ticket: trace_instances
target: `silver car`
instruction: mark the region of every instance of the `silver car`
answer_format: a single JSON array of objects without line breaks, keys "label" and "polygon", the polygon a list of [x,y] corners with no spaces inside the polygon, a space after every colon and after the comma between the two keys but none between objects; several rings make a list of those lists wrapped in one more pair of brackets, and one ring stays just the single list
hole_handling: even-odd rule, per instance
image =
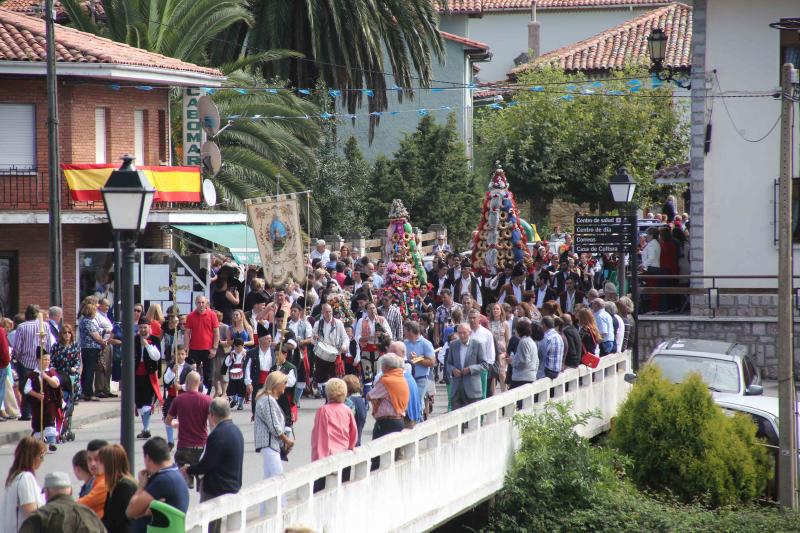
[{"label": "silver car", "polygon": [[760,370],[749,355],[747,347],[741,344],[718,341],[676,338],[664,342],[656,347],[647,363],[656,365],[661,369],[663,377],[674,383],[682,383],[690,372],[698,372],[713,393],[725,393],[743,396],[754,396],[763,394],[762,378]]}]

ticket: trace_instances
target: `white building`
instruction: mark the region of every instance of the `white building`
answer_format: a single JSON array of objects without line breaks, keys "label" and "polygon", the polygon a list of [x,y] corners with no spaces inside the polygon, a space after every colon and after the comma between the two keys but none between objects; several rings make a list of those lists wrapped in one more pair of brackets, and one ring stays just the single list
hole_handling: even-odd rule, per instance
[{"label": "white building", "polygon": [[484,82],[504,80],[508,72],[517,65],[521,55],[529,53],[528,36],[528,26],[535,8],[536,18],[540,26],[539,53],[544,54],[590,37],[639,16],[656,7],[661,7],[671,3],[665,0],[450,0],[450,13],[442,12],[441,28],[486,43],[493,51],[493,59],[491,63],[481,65],[479,79]]}]

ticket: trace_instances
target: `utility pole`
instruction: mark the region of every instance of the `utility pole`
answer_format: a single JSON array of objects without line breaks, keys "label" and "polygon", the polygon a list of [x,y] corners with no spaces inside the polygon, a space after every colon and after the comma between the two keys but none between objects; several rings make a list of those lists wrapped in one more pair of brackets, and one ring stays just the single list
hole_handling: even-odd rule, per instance
[{"label": "utility pole", "polygon": [[793,316],[792,300],[793,284],[792,213],[792,177],[791,172],[793,156],[792,133],[793,126],[792,116],[794,104],[792,100],[792,85],[797,82],[798,73],[790,63],[782,66],[781,87],[781,121],[779,199],[779,240],[778,327],[779,434],[778,481],[778,492],[780,504],[787,508],[797,510],[797,445],[796,422],[796,392],[794,383]]},{"label": "utility pole", "polygon": [[56,60],[55,43],[55,25],[54,0],[46,0],[45,5],[46,37],[46,59],[48,114],[48,157],[49,191],[48,213],[49,217],[49,265],[50,285],[49,298],[51,306],[63,307],[62,288],[62,239],[61,216],[61,181],[59,157],[57,92]]}]

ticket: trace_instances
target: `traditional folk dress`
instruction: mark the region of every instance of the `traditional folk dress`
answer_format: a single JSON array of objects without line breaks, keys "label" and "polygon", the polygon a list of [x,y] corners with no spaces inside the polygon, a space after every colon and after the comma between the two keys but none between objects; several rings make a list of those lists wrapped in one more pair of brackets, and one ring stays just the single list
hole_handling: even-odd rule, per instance
[{"label": "traditional folk dress", "polygon": [[365,382],[371,382],[376,372],[376,365],[377,361],[384,352],[381,348],[380,337],[384,337],[391,341],[392,337],[391,330],[387,321],[384,317],[377,315],[373,321],[368,315],[361,318],[358,322],[355,329],[355,337],[359,344],[361,355],[361,366],[363,373],[363,378]]},{"label": "traditional folk dress", "polygon": [[160,341],[156,336],[152,335],[145,339],[140,336],[136,337],[134,341],[135,387],[135,405],[138,412],[142,414],[151,412],[156,398],[163,407],[164,401],[158,381],[159,362],[161,358],[161,354],[158,348]]},{"label": "traditional folk dress", "polygon": [[[62,392],[60,387],[53,388],[40,377],[40,369],[35,369],[27,375],[24,391],[32,413],[31,426],[35,436],[44,431],[44,437],[50,442],[54,442],[58,434],[56,427],[59,418],[62,405]],[[51,367],[45,370],[45,374],[60,380],[58,373],[54,368]],[[41,393],[44,388],[44,405],[42,409],[42,401],[29,394],[32,392]]]}]

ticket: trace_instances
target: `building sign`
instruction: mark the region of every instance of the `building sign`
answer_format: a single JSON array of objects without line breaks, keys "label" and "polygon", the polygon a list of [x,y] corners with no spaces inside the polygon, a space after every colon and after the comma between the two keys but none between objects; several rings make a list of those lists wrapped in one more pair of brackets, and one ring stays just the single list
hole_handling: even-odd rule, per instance
[{"label": "building sign", "polygon": [[205,94],[203,88],[192,87],[183,89],[183,164],[187,166],[201,166],[201,146],[205,140],[198,105],[199,98]]},{"label": "building sign", "polygon": [[574,219],[574,248],[576,253],[615,253],[620,251],[623,247],[627,248],[633,245],[632,227],[627,217],[617,216],[582,216],[576,215]]}]

